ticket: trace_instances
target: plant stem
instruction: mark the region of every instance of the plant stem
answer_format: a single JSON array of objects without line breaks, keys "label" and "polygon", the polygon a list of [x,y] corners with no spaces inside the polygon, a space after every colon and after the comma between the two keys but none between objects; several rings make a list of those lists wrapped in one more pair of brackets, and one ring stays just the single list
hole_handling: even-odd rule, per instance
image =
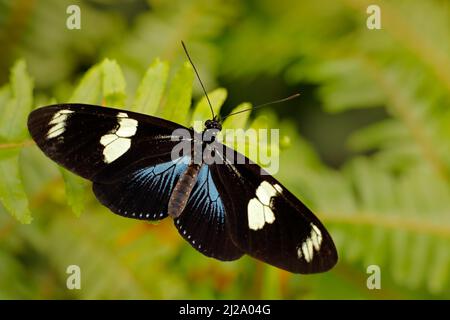
[{"label": "plant stem", "polygon": [[31,146],[35,144],[34,141],[30,140],[26,140],[22,142],[12,143],[0,143],[0,150],[3,149],[18,148],[23,147],[27,147]]},{"label": "plant stem", "polygon": [[406,215],[405,216],[393,215],[385,215],[369,213],[353,214],[336,213],[330,214],[324,213],[319,215],[324,221],[332,223],[354,225],[379,226],[388,229],[399,230],[403,230],[419,234],[433,235],[442,238],[446,238],[450,239],[450,228],[449,224],[443,223],[435,223],[424,220],[425,219],[412,218]]}]

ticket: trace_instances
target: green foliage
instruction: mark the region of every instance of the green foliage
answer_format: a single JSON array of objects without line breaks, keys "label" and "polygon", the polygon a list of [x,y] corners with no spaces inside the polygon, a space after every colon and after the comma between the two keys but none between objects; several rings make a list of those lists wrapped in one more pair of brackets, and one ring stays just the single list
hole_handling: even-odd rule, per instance
[{"label": "green foliage", "polygon": [[3,114],[0,123],[0,141],[16,142],[24,139],[27,135],[26,124],[23,120],[31,110],[33,101],[32,96],[33,83],[26,73],[26,66],[24,61],[18,61],[11,70],[10,87],[4,87],[2,91],[2,99],[4,103],[2,105],[0,110]]},{"label": "green foliage", "polygon": [[9,212],[21,222],[24,223],[31,223],[31,218],[28,206],[28,202],[21,180],[20,170],[18,165],[19,159],[19,154],[20,150],[15,149],[6,151],[2,150],[0,157],[0,172],[3,180],[0,186],[0,198],[1,202]]},{"label": "green foliage", "polygon": [[[23,40],[7,40],[0,53],[3,82],[7,82],[6,69],[11,70],[9,83],[0,88],[0,298],[272,298],[276,299],[449,298],[450,278],[450,65],[449,26],[450,16],[443,2],[438,0],[378,1],[382,11],[382,30],[368,30],[365,26],[367,0],[312,0],[275,2],[267,0],[254,2],[189,1],[151,2],[151,9],[129,15],[134,23],[128,24],[116,9],[108,14],[91,6],[83,6],[83,32],[74,33],[58,27],[66,2],[51,0],[33,8],[8,3],[1,15],[17,11],[33,18]],[[181,240],[169,220],[156,226],[113,216],[94,199],[87,182],[56,166],[42,155],[30,141],[26,129],[26,118],[33,106],[50,101],[89,103],[120,107],[165,118],[190,126],[211,116],[205,97],[192,105],[192,97],[199,96],[200,90],[191,68],[182,55],[179,40],[186,41],[207,87],[212,89],[216,82],[230,85],[229,92],[221,88],[211,91],[210,96],[216,114],[224,105],[233,112],[251,107],[248,103],[227,107],[226,98],[239,102],[241,91],[277,98],[285,93],[276,90],[279,85],[302,92],[298,107],[281,120],[271,112],[261,112],[254,117],[247,113],[225,119],[224,128],[280,128],[281,150],[269,141],[250,146],[242,134],[233,147],[243,147],[245,153],[258,147],[280,155],[280,171],[276,177],[312,209],[330,230],[338,248],[340,260],[336,268],[326,274],[310,276],[291,275],[248,258],[227,264],[205,258]],[[348,157],[339,168],[332,168],[321,158],[320,144],[299,134],[299,120],[305,107],[322,108],[332,120],[351,113],[366,114],[381,109],[384,118],[352,131],[347,141]],[[66,266],[77,263],[83,270],[83,290],[70,292],[65,288]],[[366,268],[372,264],[380,265],[382,272],[382,290],[368,290]],[[310,126],[320,127],[315,135],[332,145],[337,141],[325,119],[324,115]],[[24,59],[13,64],[17,57],[24,57],[35,80],[37,89],[33,98],[33,82],[27,73]],[[74,73],[81,66],[101,61],[82,74]],[[21,30],[19,20],[11,18],[10,28]],[[270,90],[258,81],[265,78],[270,80]],[[352,126],[350,117],[343,126]],[[79,76],[77,87],[71,86]]]},{"label": "green foliage", "polygon": [[175,75],[170,85],[170,89],[168,90],[166,103],[159,109],[158,115],[164,118],[166,118],[184,125],[188,125],[188,114],[191,103],[192,91],[192,87],[194,75],[193,76],[192,68],[187,61],[178,71]]},{"label": "green foliage", "polygon": [[[76,103],[96,104],[100,102],[100,98],[102,82],[102,74],[100,65],[96,65],[89,70],[85,74],[69,99],[69,102]],[[106,73],[106,70],[103,72]]]},{"label": "green foliage", "polygon": [[0,139],[4,147],[0,147],[0,171],[3,182],[0,185],[0,201],[10,213],[23,223],[31,223],[31,218],[28,208],[28,201],[21,180],[21,175],[19,165],[20,147],[27,135],[26,122],[26,118],[31,109],[32,103],[32,92],[33,82],[26,73],[25,61],[19,61],[12,67],[10,85],[5,86],[1,91],[1,99],[0,111],[2,115],[0,118]]},{"label": "green foliage", "polygon": [[169,66],[167,62],[163,62],[157,59],[149,68],[141,82],[140,86],[138,87],[133,109],[138,112],[151,115],[155,115],[158,109],[167,81]]},{"label": "green foliage", "polygon": [[102,91],[104,102],[107,105],[124,105],[126,96],[125,87],[126,87],[124,77],[121,70],[116,61],[112,61],[106,58],[101,64],[103,76],[102,79],[103,81],[102,86],[103,90]]}]

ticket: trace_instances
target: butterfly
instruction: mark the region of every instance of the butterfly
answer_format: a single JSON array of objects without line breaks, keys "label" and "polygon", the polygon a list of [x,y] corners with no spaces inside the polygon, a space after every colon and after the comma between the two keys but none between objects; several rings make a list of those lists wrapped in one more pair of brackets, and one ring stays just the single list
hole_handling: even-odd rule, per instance
[{"label": "butterfly", "polygon": [[215,116],[205,122],[203,132],[199,133],[192,129],[164,119],[120,109],[84,104],[57,104],[36,109],[28,116],[28,129],[37,146],[53,161],[80,176],[91,181],[93,191],[99,202],[118,215],[141,220],[158,221],[170,216],[180,235],[194,248],[206,256],[225,261],[235,260],[246,254],[276,267],[295,273],[313,273],[324,272],[332,268],[337,262],[337,253],[332,238],[318,218],[298,199],[276,179],[243,155],[219,142],[217,136],[222,128],[221,121]]},{"label": "butterfly", "polygon": [[[123,110],[94,105],[76,104],[57,104],[36,109],[28,117],[28,129],[37,146],[51,159],[76,174],[93,182],[93,191],[98,200],[116,214],[135,219],[155,221],[171,216],[181,236],[204,255],[221,260],[235,260],[246,254],[272,265],[296,273],[311,273],[327,271],[337,263],[337,253],[331,237],[322,224],[309,209],[279,182],[260,167],[241,154],[213,139],[221,128],[221,123],[216,119],[206,121],[204,130],[201,135],[174,122],[151,116]],[[200,157],[187,153],[182,153],[174,160],[173,149],[180,145],[180,141],[202,151]],[[202,153],[208,151],[220,160],[207,164]],[[176,133],[181,129],[191,134],[182,136]],[[232,161],[240,158],[246,161]]]}]

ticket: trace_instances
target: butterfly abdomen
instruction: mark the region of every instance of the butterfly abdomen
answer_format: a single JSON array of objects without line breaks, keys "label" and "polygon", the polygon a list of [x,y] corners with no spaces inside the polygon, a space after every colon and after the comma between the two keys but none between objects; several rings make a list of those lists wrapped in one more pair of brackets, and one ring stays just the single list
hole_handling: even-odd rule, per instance
[{"label": "butterfly abdomen", "polygon": [[168,205],[168,215],[174,218],[179,217],[183,211],[189,199],[191,193],[196,183],[201,166],[200,164],[191,163],[179,178],[171,194]]}]

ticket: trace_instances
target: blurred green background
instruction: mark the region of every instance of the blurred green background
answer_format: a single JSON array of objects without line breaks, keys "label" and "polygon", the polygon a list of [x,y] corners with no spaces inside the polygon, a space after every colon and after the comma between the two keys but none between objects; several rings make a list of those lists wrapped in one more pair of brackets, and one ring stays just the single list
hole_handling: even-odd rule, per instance
[{"label": "blurred green background", "polygon": [[[55,299],[77,298],[216,299],[449,299],[450,293],[450,2],[446,0],[403,0],[381,1],[350,0],[258,1],[177,1],[111,0],[60,1],[0,0],[0,298]],[[179,40],[185,41],[208,89],[225,88],[229,94],[220,112],[225,115],[242,102],[260,103],[301,92],[300,99],[253,112],[248,121],[249,125],[281,129],[282,140],[280,172],[275,176],[314,211],[331,232],[341,257],[336,267],[328,273],[308,276],[290,274],[246,257],[232,263],[224,263],[204,257],[183,241],[169,219],[156,225],[123,218],[112,214],[95,200],[87,183],[68,174],[42,155],[30,140],[25,126],[28,113],[33,108],[54,102],[80,101],[93,90],[98,101],[128,108],[142,96],[137,89],[151,63],[156,79],[152,88],[162,94],[161,106],[177,108],[178,95],[186,108],[203,97],[186,62]],[[367,6],[377,3],[381,9],[382,30],[369,30],[366,26]],[[79,265],[82,273],[81,290],[68,290],[66,268],[72,264]],[[72,3],[81,7],[81,30],[68,30],[66,9]],[[381,290],[369,290],[366,285],[368,265],[378,265],[381,269]],[[219,90],[215,102],[225,99],[225,90]]]}]

